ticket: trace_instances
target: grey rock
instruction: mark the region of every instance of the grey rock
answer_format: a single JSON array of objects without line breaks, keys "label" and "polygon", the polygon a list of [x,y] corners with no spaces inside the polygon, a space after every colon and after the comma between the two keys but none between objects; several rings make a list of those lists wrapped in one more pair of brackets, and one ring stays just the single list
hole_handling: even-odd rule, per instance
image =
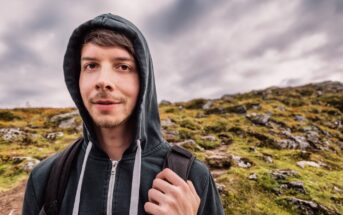
[{"label": "grey rock", "polygon": [[301,211],[301,214],[310,215],[322,214],[326,215],[333,214],[338,214],[338,213],[331,211],[327,208],[313,201],[303,200],[298,198],[292,197],[286,197],[285,200],[294,205],[297,209]]},{"label": "grey rock", "polygon": [[295,115],[294,118],[297,122],[298,121],[302,122],[306,120],[306,118],[300,115]]},{"label": "grey rock", "polygon": [[76,128],[80,125],[76,123],[76,117],[79,116],[79,112],[77,110],[72,112],[57,115],[53,116],[50,120],[50,122],[55,123],[57,123],[59,128],[65,129]]},{"label": "grey rock", "polygon": [[192,150],[200,151],[204,151],[204,148],[203,148],[197,144],[196,143],[194,140],[190,139],[188,140],[186,140],[181,142],[173,143],[173,145],[177,145],[184,148]]},{"label": "grey rock", "polygon": [[70,128],[74,128],[78,125],[76,125],[76,121],[75,118],[71,118],[61,121],[58,127],[61,128],[66,129]]},{"label": "grey rock", "polygon": [[12,141],[16,140],[21,139],[24,137],[25,137],[25,132],[21,131],[21,129],[19,128],[3,128],[1,129],[0,130],[0,134],[5,141]]},{"label": "grey rock", "polygon": [[247,112],[247,108],[243,105],[239,105],[237,106],[229,107],[225,109],[226,114],[227,113],[231,113],[244,114]]},{"label": "grey rock", "polygon": [[321,166],[322,165],[318,163],[313,161],[299,161],[296,163],[299,167],[304,168],[307,166],[315,167],[316,168],[320,168]]},{"label": "grey rock", "polygon": [[20,165],[23,169],[23,170],[27,172],[31,172],[34,167],[41,162],[37,159],[35,159],[31,157],[14,157],[12,158],[14,162],[14,163],[19,164],[20,164]]},{"label": "grey rock", "polygon": [[288,131],[284,131],[286,130],[282,131],[282,134],[286,136],[289,139],[284,139],[278,142],[277,145],[282,149],[302,149],[302,150],[306,149],[310,147],[310,145],[307,141],[305,137],[301,136],[294,136]]},{"label": "grey rock", "polygon": [[175,124],[170,120],[172,119],[167,118],[166,120],[162,120],[161,122],[161,126],[165,127],[169,127]]},{"label": "grey rock", "polygon": [[65,135],[64,134],[63,132],[52,132],[45,135],[46,140],[47,139],[50,140],[54,140]]},{"label": "grey rock", "polygon": [[251,173],[248,177],[249,180],[257,180],[257,174],[255,173]]},{"label": "grey rock", "polygon": [[208,165],[213,168],[230,168],[232,164],[232,160],[230,156],[225,154],[214,154],[216,155],[211,155],[206,157],[205,160]]},{"label": "grey rock", "polygon": [[343,190],[336,186],[333,186],[333,192],[338,193],[343,193]]},{"label": "grey rock", "polygon": [[212,141],[216,141],[217,138],[215,136],[211,135],[207,135],[205,136],[201,136],[202,141],[203,140]]},{"label": "grey rock", "polygon": [[301,149],[305,149],[309,147],[310,145],[303,136],[294,136],[293,139],[298,143],[298,147],[297,148]]},{"label": "grey rock", "polygon": [[207,110],[210,109],[211,106],[213,102],[212,100],[208,100],[202,107],[203,110]]},{"label": "grey rock", "polygon": [[50,120],[50,122],[58,122],[68,119],[73,118],[79,116],[79,112],[77,110],[72,112],[57,115],[53,116]]},{"label": "grey rock", "polygon": [[271,156],[265,155],[264,154],[263,158],[265,162],[269,163],[273,163],[273,160]]},{"label": "grey rock", "polygon": [[220,194],[222,194],[226,192],[226,186],[224,184],[216,183],[216,186]]},{"label": "grey rock", "polygon": [[280,169],[276,170],[273,170],[271,173],[272,177],[276,179],[277,180],[281,180],[285,179],[289,177],[296,176],[298,175],[298,172],[294,170],[288,169]]},{"label": "grey rock", "polygon": [[247,114],[246,116],[251,122],[255,124],[260,125],[266,126],[271,116],[270,114],[262,114],[250,113],[252,114]]},{"label": "grey rock", "polygon": [[284,139],[277,142],[277,147],[281,149],[294,149],[298,147],[298,144],[293,140],[288,139]]},{"label": "grey rock", "polygon": [[285,184],[282,185],[282,188],[287,189],[293,189],[301,193],[305,194],[307,193],[304,186],[304,183],[300,181],[292,181],[294,182],[289,182]]},{"label": "grey rock", "polygon": [[235,160],[235,162],[239,167],[246,168],[250,168],[252,166],[252,162],[247,159],[248,158],[243,158],[239,156],[232,155],[231,157],[234,162]]}]

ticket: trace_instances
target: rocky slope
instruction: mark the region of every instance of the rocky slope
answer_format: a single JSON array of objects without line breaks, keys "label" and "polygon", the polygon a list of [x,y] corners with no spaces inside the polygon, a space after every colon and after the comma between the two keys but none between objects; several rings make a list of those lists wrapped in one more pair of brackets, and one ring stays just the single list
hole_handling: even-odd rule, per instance
[{"label": "rocky slope", "polygon": [[[176,144],[188,149],[208,165],[216,181],[227,214],[343,214],[343,84],[338,82],[325,82],[297,87],[282,88],[272,87],[264,90],[232,95],[225,95],[218,99],[195,99],[190,101],[173,103],[166,101],[160,102],[160,108],[162,131],[166,140],[171,144]],[[30,108],[32,109],[20,109],[0,110],[0,191],[1,201],[4,201],[6,193],[25,180],[32,167],[41,160],[64,147],[79,135],[81,130],[81,120],[75,109]],[[8,214],[11,209],[0,208],[1,213]]]}]

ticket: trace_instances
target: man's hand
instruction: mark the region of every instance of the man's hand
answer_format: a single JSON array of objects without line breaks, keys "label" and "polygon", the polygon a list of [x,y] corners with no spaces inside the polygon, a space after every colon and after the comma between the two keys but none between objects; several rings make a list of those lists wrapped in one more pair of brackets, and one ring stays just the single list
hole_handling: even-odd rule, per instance
[{"label": "man's hand", "polygon": [[173,171],[167,168],[166,168],[157,175],[153,182],[152,188],[148,192],[148,197],[149,201],[145,203],[144,208],[146,212],[155,215],[196,215],[200,204],[200,199],[196,192],[192,182],[188,179],[187,183]]}]

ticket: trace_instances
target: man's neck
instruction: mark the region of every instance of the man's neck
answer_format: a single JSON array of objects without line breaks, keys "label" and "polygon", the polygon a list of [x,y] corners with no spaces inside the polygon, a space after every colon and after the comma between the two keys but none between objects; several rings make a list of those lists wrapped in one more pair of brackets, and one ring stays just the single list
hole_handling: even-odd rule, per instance
[{"label": "man's neck", "polygon": [[98,137],[99,143],[102,148],[107,154],[111,160],[120,160],[122,156],[125,151],[130,145],[132,141],[132,129],[127,122],[126,124],[113,128],[104,128],[98,127],[96,128],[96,132]]}]

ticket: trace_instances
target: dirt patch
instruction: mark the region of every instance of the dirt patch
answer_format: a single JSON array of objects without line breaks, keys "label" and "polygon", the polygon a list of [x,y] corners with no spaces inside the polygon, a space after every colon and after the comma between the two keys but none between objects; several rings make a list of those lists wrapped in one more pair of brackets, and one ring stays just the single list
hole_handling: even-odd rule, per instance
[{"label": "dirt patch", "polygon": [[5,215],[20,215],[21,213],[24,196],[25,189],[27,181],[25,180],[24,180],[16,187],[10,190],[4,192],[0,192],[0,214]]}]

